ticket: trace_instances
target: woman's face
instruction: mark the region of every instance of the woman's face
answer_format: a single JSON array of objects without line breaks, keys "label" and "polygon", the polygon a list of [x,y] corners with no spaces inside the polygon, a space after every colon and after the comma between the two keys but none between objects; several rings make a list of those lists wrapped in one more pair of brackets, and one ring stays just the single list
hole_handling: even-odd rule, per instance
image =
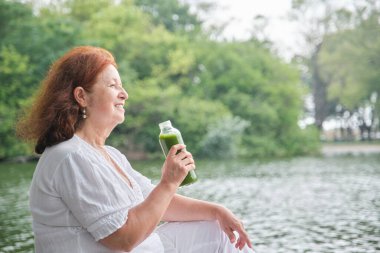
[{"label": "woman's face", "polygon": [[124,106],[125,102],[128,98],[128,94],[124,88],[123,88],[119,74],[116,68],[110,64],[98,75],[96,82],[93,86],[91,92],[87,93],[87,101],[86,112],[88,116],[86,120],[96,124],[101,127],[112,128],[124,121]]}]

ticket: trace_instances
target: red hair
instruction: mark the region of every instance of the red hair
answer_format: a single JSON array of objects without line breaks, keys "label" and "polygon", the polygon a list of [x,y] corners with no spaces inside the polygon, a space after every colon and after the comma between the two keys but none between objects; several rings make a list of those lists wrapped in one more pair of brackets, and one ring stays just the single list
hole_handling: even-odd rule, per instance
[{"label": "red hair", "polygon": [[19,122],[17,131],[19,135],[26,140],[31,140],[35,142],[35,153],[42,154],[46,147],[49,147],[69,139],[73,136],[83,120],[80,107],[74,97],[73,92],[76,87],[80,86],[87,91],[91,91],[94,84],[99,73],[103,71],[110,63],[116,67],[115,60],[111,53],[104,49],[90,46],[80,46],[72,49],[56,61],[51,67],[39,90],[32,106],[23,118]]}]

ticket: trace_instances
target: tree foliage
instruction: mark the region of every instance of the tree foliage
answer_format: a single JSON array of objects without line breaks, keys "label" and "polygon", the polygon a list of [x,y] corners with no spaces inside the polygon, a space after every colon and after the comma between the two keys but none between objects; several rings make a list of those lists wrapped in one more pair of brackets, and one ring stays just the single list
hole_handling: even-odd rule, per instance
[{"label": "tree foliage", "polygon": [[[305,41],[311,51],[305,55],[305,64],[308,69],[309,78],[313,93],[315,104],[316,123],[320,128],[324,120],[329,116],[335,113],[335,108],[337,104],[354,114],[372,97],[380,92],[380,76],[379,72],[380,62],[380,9],[379,2],[374,0],[354,1],[346,1],[344,6],[340,6],[332,1],[293,0],[294,15],[298,21],[304,23],[304,27],[309,28],[304,34]],[[380,113],[380,101],[377,99],[375,113],[379,119]]]},{"label": "tree foliage", "polygon": [[321,55],[320,63],[323,67],[323,75],[331,80],[331,84],[329,88],[329,97],[338,99],[341,104],[347,109],[354,110],[358,107],[374,93],[380,94],[380,23],[380,10],[378,11],[373,10],[362,20],[358,21],[354,28],[342,30],[325,38],[326,42]]},{"label": "tree foliage", "polygon": [[[266,46],[254,40],[245,42],[216,42],[208,38],[200,29],[201,23],[188,7],[175,0],[95,1],[66,0],[49,2],[42,6],[15,1],[0,0],[0,60],[1,103],[0,108],[0,159],[16,155],[27,154],[27,148],[14,136],[14,125],[22,107],[28,104],[32,95],[52,62],[73,46],[85,44],[104,47],[115,55],[123,82],[129,94],[125,122],[116,128],[108,142],[128,152],[141,152],[145,154],[161,153],[158,141],[158,123],[169,119],[181,131],[189,149],[197,156],[231,157],[240,156],[284,156],[308,153],[316,150],[317,135],[302,130],[296,125],[302,108],[301,101],[302,91],[297,70],[270,53]],[[307,140],[310,145],[303,144]]]}]

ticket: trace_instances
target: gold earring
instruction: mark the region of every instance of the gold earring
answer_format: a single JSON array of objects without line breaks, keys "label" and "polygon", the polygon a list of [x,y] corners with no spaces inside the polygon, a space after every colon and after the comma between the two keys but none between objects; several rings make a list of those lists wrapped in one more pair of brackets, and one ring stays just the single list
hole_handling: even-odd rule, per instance
[{"label": "gold earring", "polygon": [[86,110],[84,107],[82,110],[82,118],[85,119],[87,118]]}]

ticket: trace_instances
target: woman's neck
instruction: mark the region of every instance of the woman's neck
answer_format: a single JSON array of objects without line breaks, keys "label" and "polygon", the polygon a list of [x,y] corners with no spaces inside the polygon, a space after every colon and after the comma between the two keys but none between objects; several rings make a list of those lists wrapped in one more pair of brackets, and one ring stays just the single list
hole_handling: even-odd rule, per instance
[{"label": "woman's neck", "polygon": [[88,124],[84,124],[84,125],[74,133],[87,142],[91,145],[97,148],[103,147],[105,143],[105,142],[109,135],[111,131],[109,131],[105,129],[94,127]]}]

